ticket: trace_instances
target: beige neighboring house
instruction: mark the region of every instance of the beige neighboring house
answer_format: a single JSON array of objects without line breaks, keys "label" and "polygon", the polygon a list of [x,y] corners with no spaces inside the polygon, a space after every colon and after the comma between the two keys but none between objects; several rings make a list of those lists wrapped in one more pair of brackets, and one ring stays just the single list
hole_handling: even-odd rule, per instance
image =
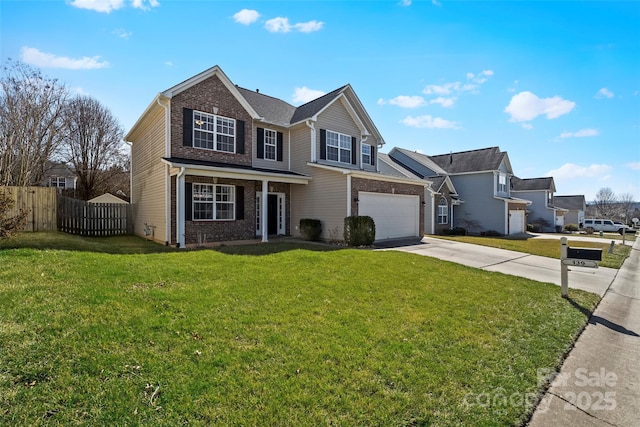
[{"label": "beige neighboring house", "polygon": [[154,240],[181,247],[194,243],[255,239],[266,241],[273,235],[300,235],[299,224],[303,218],[319,219],[323,225],[322,238],[342,240],[344,217],[352,215],[370,215],[376,221],[376,240],[422,235],[425,187],[430,183],[416,178],[384,174],[379,171],[377,153],[384,143],[383,138],[350,85],[346,85],[303,105],[296,107],[280,99],[236,86],[217,65],[158,94],[125,137],[131,145],[131,192],[136,234],[144,236],[151,228]]},{"label": "beige neighboring house", "polygon": [[99,203],[104,204],[126,204],[130,203],[110,193],[106,193],[91,199],[87,201],[90,203],[99,204]]}]

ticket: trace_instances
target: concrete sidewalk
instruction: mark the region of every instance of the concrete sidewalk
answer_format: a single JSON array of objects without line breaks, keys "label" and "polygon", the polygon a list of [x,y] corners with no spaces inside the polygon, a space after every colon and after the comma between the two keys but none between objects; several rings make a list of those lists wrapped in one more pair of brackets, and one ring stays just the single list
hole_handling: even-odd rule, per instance
[{"label": "concrete sidewalk", "polygon": [[640,426],[640,238],[634,244],[630,257],[625,262],[570,353],[535,412],[529,424],[530,427],[564,426]]},{"label": "concrete sidewalk", "polygon": [[[560,260],[501,249],[434,238],[426,237],[421,240],[411,240],[391,242],[387,247],[380,250],[394,250],[408,252],[441,259],[489,271],[494,271],[527,278],[542,282],[548,282],[560,286]],[[571,267],[569,274],[569,288],[580,289],[603,296],[619,270],[601,267],[597,269],[577,267]],[[558,252],[560,249],[560,242],[558,242]]]}]

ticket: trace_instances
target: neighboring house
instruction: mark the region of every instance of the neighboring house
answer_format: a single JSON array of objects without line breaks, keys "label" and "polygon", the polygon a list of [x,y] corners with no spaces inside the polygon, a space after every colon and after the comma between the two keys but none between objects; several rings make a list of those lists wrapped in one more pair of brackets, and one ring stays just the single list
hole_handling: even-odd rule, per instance
[{"label": "neighboring house", "polygon": [[378,171],[377,153],[384,140],[350,85],[346,85],[299,107],[269,96],[234,85],[219,67],[215,66],[157,95],[124,139],[131,143],[131,201],[134,213],[135,233],[142,236],[150,228],[154,228],[154,239],[181,247],[196,243],[260,238],[266,242],[269,235],[300,235],[299,223],[302,218],[320,219],[323,227],[322,239],[342,241],[344,217],[351,215],[370,215],[376,221],[376,239],[421,235],[425,182],[411,177],[386,175]]},{"label": "neighboring house", "polygon": [[129,202],[109,193],[106,193],[91,199],[87,202],[92,203],[99,204],[97,203],[118,204],[128,204]]},{"label": "neighboring house", "polygon": [[561,231],[564,224],[564,215],[568,210],[554,205],[554,193],[556,190],[553,177],[533,178],[522,179],[514,176],[511,179],[511,192],[521,198],[529,200],[533,203],[527,208],[527,223],[534,225],[537,229],[536,231],[546,232]]},{"label": "neighboring house", "polygon": [[48,162],[43,180],[41,186],[52,187],[56,187],[60,193],[63,190],[74,190],[76,187],[76,183],[77,177],[71,168],[63,162]]},{"label": "neighboring house", "polygon": [[[448,177],[451,183],[440,187],[439,193],[445,195],[436,202],[440,212],[444,212],[447,205],[456,208],[450,210],[452,217],[449,221],[451,227],[462,227],[473,233],[494,231],[503,234],[514,234],[526,231],[525,215],[527,206],[531,204],[529,200],[513,197],[509,183],[513,172],[507,153],[496,147],[431,156],[395,147],[389,153],[389,157],[419,177],[437,183],[436,177]],[[445,197],[448,191],[449,197]],[[438,229],[434,227],[434,233]]]},{"label": "neighboring house", "polygon": [[584,224],[585,214],[587,207],[584,195],[568,195],[564,196],[554,196],[554,205],[567,210],[564,215],[564,225],[572,224],[576,224],[581,230]]}]

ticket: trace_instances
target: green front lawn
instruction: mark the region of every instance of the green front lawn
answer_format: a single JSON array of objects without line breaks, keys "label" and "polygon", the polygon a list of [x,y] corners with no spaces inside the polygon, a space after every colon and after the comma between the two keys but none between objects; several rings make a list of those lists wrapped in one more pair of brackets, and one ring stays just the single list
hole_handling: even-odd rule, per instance
[{"label": "green front lawn", "polygon": [[412,254],[391,251],[343,250],[317,251],[327,246],[281,243],[195,251],[175,251],[129,237],[108,239],[109,251],[99,239],[73,239],[73,248],[58,250],[45,243],[29,249],[24,237],[16,249],[0,249],[0,424],[13,425],[187,425],[487,425],[519,425],[531,411],[531,394],[542,390],[536,370],[558,366],[598,301],[598,296],[571,289],[569,301],[561,298],[558,286],[475,269]]},{"label": "green front lawn", "polygon": [[[455,236],[433,236],[428,236],[442,239],[474,244],[527,253],[534,255],[542,256],[560,259],[560,239],[554,239],[535,238],[521,239],[514,239],[506,237]],[[619,269],[624,261],[629,255],[632,247],[616,243],[614,247],[613,253],[609,254],[610,243],[587,242],[568,238],[568,246],[573,247],[602,248],[603,259],[599,262],[599,266]]]}]

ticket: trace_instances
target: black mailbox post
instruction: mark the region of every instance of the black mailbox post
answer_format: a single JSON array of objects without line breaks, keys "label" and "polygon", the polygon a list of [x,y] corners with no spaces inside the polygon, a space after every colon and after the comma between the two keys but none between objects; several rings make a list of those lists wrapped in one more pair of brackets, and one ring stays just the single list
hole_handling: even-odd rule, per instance
[{"label": "black mailbox post", "polygon": [[567,258],[573,259],[577,259],[598,261],[602,261],[602,249],[586,248],[577,248],[567,247]]}]

